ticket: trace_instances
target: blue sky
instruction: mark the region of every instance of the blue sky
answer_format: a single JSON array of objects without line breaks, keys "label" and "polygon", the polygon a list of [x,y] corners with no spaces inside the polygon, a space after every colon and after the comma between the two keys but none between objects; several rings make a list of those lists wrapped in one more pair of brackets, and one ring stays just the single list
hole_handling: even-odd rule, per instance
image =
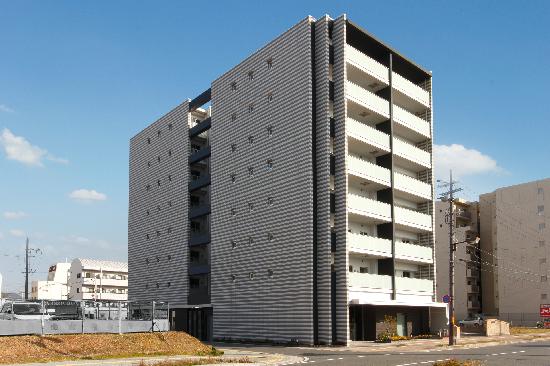
[{"label": "blue sky", "polygon": [[159,1],[0,1],[0,6],[0,235],[0,272],[4,277],[4,290],[18,290],[23,286],[22,263],[24,236],[29,234],[32,244],[44,253],[33,260],[36,278],[43,278],[50,263],[79,256],[126,260],[127,234],[128,146],[130,137],[182,101],[207,89],[210,81],[304,17],[343,14],[434,73],[435,141],[438,158],[438,175],[452,166],[460,175],[469,199],[498,187],[548,177],[550,121],[549,93],[550,77],[550,2],[472,1],[219,1],[207,2]]}]

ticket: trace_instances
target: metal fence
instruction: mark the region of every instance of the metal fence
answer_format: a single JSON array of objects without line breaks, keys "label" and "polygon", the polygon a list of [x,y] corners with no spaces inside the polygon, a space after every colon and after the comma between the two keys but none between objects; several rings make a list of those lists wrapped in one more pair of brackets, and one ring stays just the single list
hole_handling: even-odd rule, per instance
[{"label": "metal fence", "polygon": [[[166,302],[134,302],[122,301],[118,302],[106,301],[40,301],[38,302],[13,302],[11,308],[4,306],[3,310],[9,311],[0,313],[0,335],[47,334],[103,333],[121,333],[169,331],[168,317],[170,305]],[[19,309],[30,303],[33,308],[38,308],[38,303],[40,311],[31,316],[17,313]]]}]

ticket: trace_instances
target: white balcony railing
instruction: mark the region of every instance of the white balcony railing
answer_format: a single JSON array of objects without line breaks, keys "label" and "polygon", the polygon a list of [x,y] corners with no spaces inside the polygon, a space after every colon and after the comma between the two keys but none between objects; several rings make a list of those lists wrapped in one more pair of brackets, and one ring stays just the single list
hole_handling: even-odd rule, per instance
[{"label": "white balcony railing", "polygon": [[408,209],[400,207],[395,207],[395,223],[423,230],[427,231],[431,231],[432,225],[432,219],[431,215],[429,215]]},{"label": "white balcony railing", "polygon": [[128,280],[112,279],[104,279],[88,278],[84,278],[83,283],[84,285],[93,286],[98,286],[96,287],[103,286],[126,287],[128,287]]},{"label": "white balcony railing", "polygon": [[432,186],[419,180],[400,173],[394,173],[394,184],[396,189],[428,200],[432,199]]},{"label": "white balcony railing", "polygon": [[348,173],[367,180],[387,186],[390,186],[390,170],[379,166],[368,161],[359,158],[354,156],[348,155],[347,159],[347,163]]},{"label": "white balcony railing", "polygon": [[346,123],[346,131],[348,135],[358,140],[385,151],[390,152],[390,137],[389,135],[374,128],[351,118],[347,118]]},{"label": "white balcony railing", "polygon": [[[389,85],[389,72],[387,67],[371,58],[360,51],[349,45],[346,45],[346,54],[347,62],[382,82],[386,85]],[[420,87],[397,73],[393,72],[392,77],[393,87],[403,94],[429,108],[430,102],[429,92]]]},{"label": "white balcony railing", "polygon": [[392,79],[393,87],[397,90],[420,103],[429,109],[430,103],[430,99],[429,92],[425,90],[398,74],[394,72],[392,75]]},{"label": "white balcony railing", "polygon": [[353,233],[347,233],[348,239],[349,251],[355,253],[368,254],[377,256],[390,257],[392,256],[391,244],[391,240],[385,239]]},{"label": "white balcony railing", "polygon": [[371,58],[360,51],[349,45],[346,45],[346,57],[348,62],[366,73],[385,83],[387,86],[389,83],[389,72],[387,67]]},{"label": "white balcony railing", "polygon": [[376,289],[390,291],[392,290],[392,276],[369,274],[365,273],[349,272],[349,287],[369,289]]},{"label": "white balcony railing", "polygon": [[347,201],[348,199],[348,212],[350,212],[364,216],[370,217],[378,220],[387,221],[391,221],[391,208],[389,204],[364,197],[354,194],[348,194]]},{"label": "white balcony railing", "polygon": [[398,241],[396,243],[396,258],[405,260],[422,262],[427,263],[433,263],[433,259],[432,248]]},{"label": "white balcony railing", "polygon": [[398,138],[394,138],[393,143],[394,150],[394,154],[427,168],[431,168],[431,158],[429,153],[421,149]]},{"label": "white balcony railing", "polygon": [[400,124],[407,128],[416,132],[428,138],[431,136],[430,125],[428,122],[417,116],[394,104],[393,113],[393,117],[395,122]]},{"label": "white balcony railing", "polygon": [[395,277],[396,284],[396,288],[397,292],[420,292],[433,293],[433,281],[425,279],[419,279],[403,277]]},{"label": "white balcony railing", "polygon": [[359,104],[364,106],[374,112],[386,118],[389,118],[389,102],[386,100],[369,91],[350,81],[346,81],[346,97],[351,100]]}]

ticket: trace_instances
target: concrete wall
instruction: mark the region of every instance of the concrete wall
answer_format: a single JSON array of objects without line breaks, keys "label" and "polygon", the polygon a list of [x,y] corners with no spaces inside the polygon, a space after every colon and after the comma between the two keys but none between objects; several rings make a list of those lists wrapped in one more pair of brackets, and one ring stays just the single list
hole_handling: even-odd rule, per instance
[{"label": "concrete wall", "polygon": [[[0,335],[4,336],[9,335],[49,334],[67,334],[90,333],[126,333],[147,332],[151,331],[152,325],[150,321],[128,321],[124,320],[120,322],[113,320],[85,320],[84,323],[80,320],[44,321],[43,329],[40,320],[0,320]],[[154,331],[169,331],[168,320],[165,319],[155,320]]]}]

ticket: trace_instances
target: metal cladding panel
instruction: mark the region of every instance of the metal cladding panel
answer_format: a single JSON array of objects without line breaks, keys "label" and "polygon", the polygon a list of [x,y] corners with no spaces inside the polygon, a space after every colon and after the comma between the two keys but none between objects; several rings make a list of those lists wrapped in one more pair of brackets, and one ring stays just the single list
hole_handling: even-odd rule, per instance
[{"label": "metal cladding panel", "polygon": [[188,275],[187,271],[188,255],[187,245],[188,235],[188,156],[189,148],[188,125],[189,107],[186,101],[133,137],[130,143],[130,172],[128,238],[129,300],[159,300],[185,304],[187,300],[188,286]]},{"label": "metal cladding panel", "polygon": [[336,237],[335,269],[336,273],[336,342],[340,344],[347,344],[349,336],[349,328],[348,287],[347,283],[348,269],[347,228],[348,224],[347,207],[347,196],[348,186],[346,169],[347,143],[345,124],[347,112],[346,110],[345,93],[346,64],[345,60],[346,30],[346,16],[342,15],[334,21],[333,35],[334,55],[333,77],[334,83],[334,109],[335,131],[334,145],[335,165],[335,186],[336,202],[334,223],[335,227]]},{"label": "metal cladding panel", "polygon": [[[215,81],[212,86],[211,171],[212,180],[211,191],[211,297],[213,308],[214,339],[243,339],[281,341],[295,340],[306,343],[313,343],[313,226],[312,91],[311,18],[306,18]],[[272,168],[267,167],[271,158]]]},{"label": "metal cladding panel", "polygon": [[315,29],[315,77],[316,99],[316,158],[317,192],[317,265],[318,321],[319,343],[328,344],[332,343],[331,306],[331,235],[330,212],[330,125],[329,102],[329,26],[330,18],[326,16],[316,22]]}]

